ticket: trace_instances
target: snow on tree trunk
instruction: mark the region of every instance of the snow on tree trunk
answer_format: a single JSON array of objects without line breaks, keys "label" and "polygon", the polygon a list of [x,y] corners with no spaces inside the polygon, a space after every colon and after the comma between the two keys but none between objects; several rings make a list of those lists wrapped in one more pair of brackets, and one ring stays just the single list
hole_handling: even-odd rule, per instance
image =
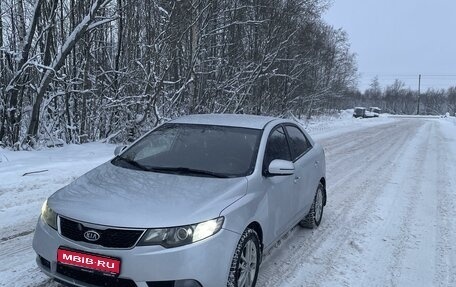
[{"label": "snow on tree trunk", "polygon": [[101,6],[105,6],[110,0],[95,0],[93,3],[88,13],[75,28],[67,38],[64,44],[60,47],[58,52],[51,64],[44,74],[38,87],[36,97],[33,106],[31,118],[25,141],[26,145],[33,145],[38,131],[40,112],[40,108],[45,94],[55,74],[62,66],[66,58],[74,47],[78,40],[88,31],[96,27],[101,23],[105,23],[105,21],[96,22],[94,23],[97,13]]}]

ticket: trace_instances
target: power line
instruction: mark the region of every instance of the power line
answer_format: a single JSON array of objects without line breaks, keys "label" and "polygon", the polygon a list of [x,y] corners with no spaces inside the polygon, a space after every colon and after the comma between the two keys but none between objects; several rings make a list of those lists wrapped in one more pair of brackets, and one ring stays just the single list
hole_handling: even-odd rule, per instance
[{"label": "power line", "polygon": [[[456,74],[435,73],[419,74],[399,74],[364,73],[360,73],[360,77],[358,80],[358,85],[360,89],[368,89],[375,77],[379,82],[381,86],[386,87],[389,85],[393,84],[395,80],[398,80],[405,84],[408,88],[413,90],[416,85],[419,85],[419,89],[423,88],[427,90],[434,89],[447,89],[451,87],[456,87]],[[370,78],[367,74],[371,74]]]},{"label": "power line", "polygon": [[421,114],[420,113],[420,98],[421,94],[420,96],[421,90],[421,75],[422,77],[421,73],[419,76],[418,93],[418,98],[417,111],[417,115]]}]

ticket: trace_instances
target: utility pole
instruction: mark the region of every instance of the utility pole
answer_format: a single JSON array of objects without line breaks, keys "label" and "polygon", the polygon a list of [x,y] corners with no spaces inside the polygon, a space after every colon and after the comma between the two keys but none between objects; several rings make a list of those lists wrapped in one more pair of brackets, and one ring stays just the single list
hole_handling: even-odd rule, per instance
[{"label": "utility pole", "polygon": [[417,115],[421,114],[420,113],[420,94],[421,78],[421,74],[419,74],[419,78],[418,93],[418,98],[417,111]]}]

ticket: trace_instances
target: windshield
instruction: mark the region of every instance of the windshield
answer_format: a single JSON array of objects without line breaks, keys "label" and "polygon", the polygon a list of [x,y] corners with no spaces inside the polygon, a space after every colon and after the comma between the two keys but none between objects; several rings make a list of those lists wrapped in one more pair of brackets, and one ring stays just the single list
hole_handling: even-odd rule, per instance
[{"label": "windshield", "polygon": [[165,124],[147,135],[122,154],[114,159],[112,163],[121,167],[158,172],[175,173],[198,176],[233,177],[246,176],[253,172],[262,130],[232,127],[200,125],[182,124]]}]

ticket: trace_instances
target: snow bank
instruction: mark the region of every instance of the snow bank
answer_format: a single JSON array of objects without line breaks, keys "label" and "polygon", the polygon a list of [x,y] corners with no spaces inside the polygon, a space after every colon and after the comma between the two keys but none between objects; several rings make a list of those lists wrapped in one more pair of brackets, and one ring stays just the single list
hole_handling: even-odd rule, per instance
[{"label": "snow bank", "polygon": [[48,280],[46,276],[38,270],[35,261],[35,254],[31,247],[33,232],[40,212],[41,206],[45,199],[57,190],[66,185],[86,172],[108,160],[113,156],[114,145],[95,143],[80,145],[67,145],[61,148],[45,149],[38,151],[23,151],[15,152],[0,148],[0,261],[4,263],[0,268],[0,286],[54,286],[53,284],[45,285],[40,283]]},{"label": "snow bank", "polygon": [[380,125],[386,124],[396,121],[388,116],[390,115],[383,114],[376,118],[353,118],[353,109],[348,109],[346,110],[342,110],[339,114],[330,116],[321,116],[315,117],[309,120],[300,120],[296,119],[309,133],[315,140],[319,140],[319,139],[338,135],[349,131],[353,131],[370,127]]},{"label": "snow bank", "polygon": [[[4,149],[0,150],[0,158],[2,159],[0,163],[0,212],[2,215],[0,219],[1,236],[12,236],[25,221],[35,220],[39,213],[41,204],[47,197],[60,188],[68,184],[76,178],[93,168],[108,160],[113,155],[114,145],[95,143],[82,145],[68,145],[61,148],[47,149],[39,151],[23,151],[15,152]],[[32,228],[31,225],[26,228]]]}]

